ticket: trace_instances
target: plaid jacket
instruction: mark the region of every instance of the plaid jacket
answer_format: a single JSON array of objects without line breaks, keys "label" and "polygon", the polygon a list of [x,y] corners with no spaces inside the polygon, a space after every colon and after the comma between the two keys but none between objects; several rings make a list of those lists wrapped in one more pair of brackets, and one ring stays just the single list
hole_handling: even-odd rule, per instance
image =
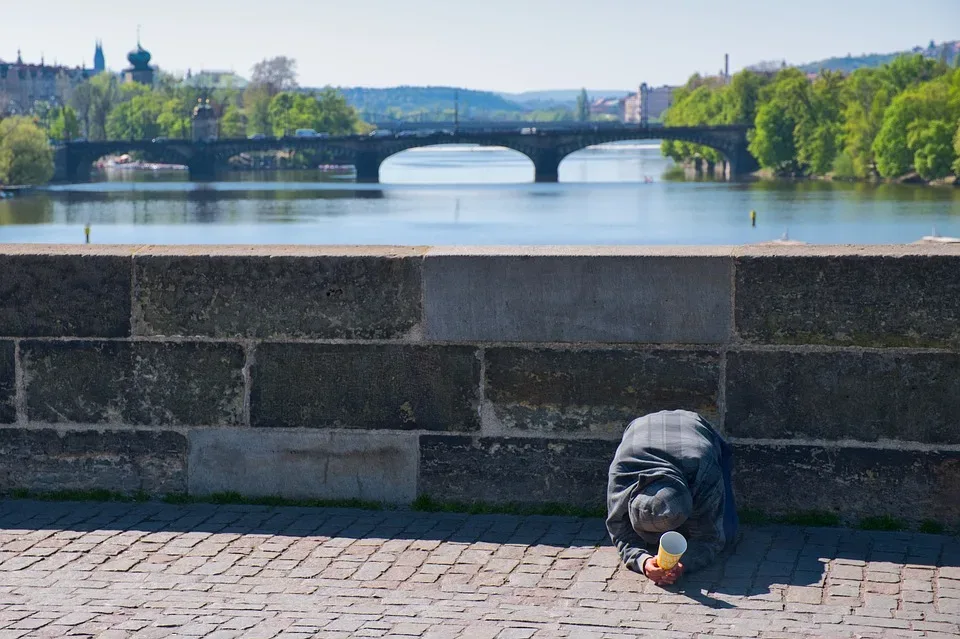
[{"label": "plaid jacket", "polygon": [[629,516],[630,502],[638,490],[660,477],[667,476],[684,481],[693,496],[693,514],[677,530],[688,539],[688,548],[681,561],[688,572],[705,568],[729,544],[735,543],[738,525],[731,481],[732,454],[729,446],[705,419],[696,413],[687,411],[663,411],[636,419],[627,427],[609,470],[607,494],[607,529],[625,564],[629,569],[641,573],[644,561],[658,550],[659,534],[634,531]]}]

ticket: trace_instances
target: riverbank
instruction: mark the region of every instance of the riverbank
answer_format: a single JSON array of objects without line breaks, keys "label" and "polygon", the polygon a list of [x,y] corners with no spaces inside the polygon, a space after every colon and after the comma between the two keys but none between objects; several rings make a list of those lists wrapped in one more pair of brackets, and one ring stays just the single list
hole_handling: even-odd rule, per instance
[{"label": "riverbank", "polygon": [[9,185],[11,186],[0,185],[0,199],[4,199],[16,196],[31,193],[39,187],[32,185]]},{"label": "riverbank", "polygon": [[780,174],[768,169],[762,169],[752,174],[759,179],[784,180],[793,180],[797,181],[808,180],[832,182],[860,183],[877,185],[886,184],[897,184],[942,187],[960,187],[960,176],[950,176],[940,179],[928,181],[919,176],[915,171],[896,178],[886,178],[876,177],[866,178],[839,176],[833,174],[821,175],[789,174]]}]

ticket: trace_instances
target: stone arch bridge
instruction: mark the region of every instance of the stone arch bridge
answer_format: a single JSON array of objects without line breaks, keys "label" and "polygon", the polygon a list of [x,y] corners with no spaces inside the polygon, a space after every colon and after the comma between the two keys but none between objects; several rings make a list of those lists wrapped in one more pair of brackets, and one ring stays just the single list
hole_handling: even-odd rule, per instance
[{"label": "stone arch bridge", "polygon": [[408,149],[443,144],[475,144],[510,148],[527,156],[534,164],[536,182],[557,182],[560,162],[569,154],[587,147],[610,142],[652,139],[668,139],[700,144],[718,150],[725,157],[727,176],[734,177],[751,172],[759,168],[747,149],[747,126],[738,125],[691,127],[604,126],[590,124],[563,128],[499,130],[495,129],[421,132],[415,134],[399,135],[248,139],[224,139],[206,142],[182,140],[78,142],[67,143],[56,148],[56,181],[87,181],[93,162],[104,156],[137,151],[150,161],[187,165],[194,180],[210,179],[230,158],[243,153],[284,150],[324,150],[333,161],[356,166],[358,182],[378,182],[381,163],[392,155]]}]

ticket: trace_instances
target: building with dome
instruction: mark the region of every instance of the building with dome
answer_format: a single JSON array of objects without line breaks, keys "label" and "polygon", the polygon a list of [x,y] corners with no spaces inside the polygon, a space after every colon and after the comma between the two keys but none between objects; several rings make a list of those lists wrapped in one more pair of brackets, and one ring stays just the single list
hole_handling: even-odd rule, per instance
[{"label": "building with dome", "polygon": [[151,53],[142,47],[138,37],[137,48],[129,53],[127,58],[131,66],[122,72],[124,83],[135,82],[146,85],[153,85],[155,72],[155,67],[150,67]]}]

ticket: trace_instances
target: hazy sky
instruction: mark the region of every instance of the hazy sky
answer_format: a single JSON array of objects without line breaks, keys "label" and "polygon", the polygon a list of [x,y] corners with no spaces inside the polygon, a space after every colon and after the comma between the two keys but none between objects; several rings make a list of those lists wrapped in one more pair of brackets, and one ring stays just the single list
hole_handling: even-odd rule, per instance
[{"label": "hazy sky", "polygon": [[152,52],[154,63],[167,70],[232,69],[247,77],[252,64],[267,56],[286,55],[297,59],[302,86],[452,85],[503,91],[562,88],[628,89],[643,81],[657,85],[682,82],[693,72],[715,72],[722,67],[724,53],[730,53],[732,70],[763,60],[782,59],[799,63],[841,54],[900,50],[930,41],[960,39],[960,0],[664,0],[334,0],[48,0],[37,2],[3,0],[0,15],[0,60],[14,60],[19,46],[27,60],[91,65],[96,38],[103,39],[108,67],[117,70],[126,65],[125,54],[135,46],[137,24],[142,25],[142,45]]}]

